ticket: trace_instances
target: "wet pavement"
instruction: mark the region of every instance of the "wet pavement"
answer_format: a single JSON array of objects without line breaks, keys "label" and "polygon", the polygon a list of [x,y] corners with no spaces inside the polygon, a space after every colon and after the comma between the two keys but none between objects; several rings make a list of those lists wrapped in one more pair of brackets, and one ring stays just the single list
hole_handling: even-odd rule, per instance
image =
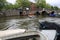
[{"label": "wet pavement", "polygon": [[18,16],[15,16],[11,17],[4,17],[0,18],[0,30],[4,30],[11,29],[29,29],[38,28],[39,25],[38,20],[42,18],[41,16],[37,17],[29,18],[31,17],[21,16],[23,17]]}]

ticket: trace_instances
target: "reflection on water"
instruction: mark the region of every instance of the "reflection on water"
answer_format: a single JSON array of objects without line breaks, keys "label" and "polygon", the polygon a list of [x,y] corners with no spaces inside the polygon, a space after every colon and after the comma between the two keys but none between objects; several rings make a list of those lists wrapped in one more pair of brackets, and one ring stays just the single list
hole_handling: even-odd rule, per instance
[{"label": "reflection on water", "polygon": [[32,29],[34,27],[38,27],[38,19],[43,18],[40,16],[41,17],[30,18],[25,16],[23,17],[18,16],[15,16],[11,17],[6,17],[0,18],[0,30],[3,29],[1,30],[12,29],[16,29],[20,28],[24,29],[22,28],[29,29],[27,28],[31,29],[30,28]]}]

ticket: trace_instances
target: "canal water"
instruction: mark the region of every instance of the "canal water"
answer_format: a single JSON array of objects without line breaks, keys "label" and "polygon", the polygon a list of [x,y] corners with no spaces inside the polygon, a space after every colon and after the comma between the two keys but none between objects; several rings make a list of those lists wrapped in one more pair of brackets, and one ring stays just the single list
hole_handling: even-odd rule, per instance
[{"label": "canal water", "polygon": [[0,30],[4,30],[15,29],[29,29],[38,28],[39,25],[38,20],[42,18],[42,16],[36,17],[32,17],[32,18],[24,16],[13,16],[9,17],[4,17],[0,18]]}]

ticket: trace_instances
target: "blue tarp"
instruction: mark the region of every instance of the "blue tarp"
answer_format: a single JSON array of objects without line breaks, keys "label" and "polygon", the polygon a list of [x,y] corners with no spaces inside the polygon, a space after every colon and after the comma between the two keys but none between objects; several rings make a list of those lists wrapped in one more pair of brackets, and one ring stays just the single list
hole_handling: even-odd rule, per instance
[{"label": "blue tarp", "polygon": [[57,16],[55,14],[50,14],[49,16],[53,17]]}]

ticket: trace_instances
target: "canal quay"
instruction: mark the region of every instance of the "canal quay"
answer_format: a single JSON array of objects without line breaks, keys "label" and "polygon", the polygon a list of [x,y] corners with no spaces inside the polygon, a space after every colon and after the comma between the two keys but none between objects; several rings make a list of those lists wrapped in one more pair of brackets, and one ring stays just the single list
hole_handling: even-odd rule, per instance
[{"label": "canal quay", "polygon": [[31,18],[26,16],[13,16],[9,17],[4,17],[0,18],[0,30],[4,30],[17,29],[34,29],[34,27],[37,28],[39,27],[39,23],[38,20],[44,17],[41,16],[37,17],[35,17]]}]

